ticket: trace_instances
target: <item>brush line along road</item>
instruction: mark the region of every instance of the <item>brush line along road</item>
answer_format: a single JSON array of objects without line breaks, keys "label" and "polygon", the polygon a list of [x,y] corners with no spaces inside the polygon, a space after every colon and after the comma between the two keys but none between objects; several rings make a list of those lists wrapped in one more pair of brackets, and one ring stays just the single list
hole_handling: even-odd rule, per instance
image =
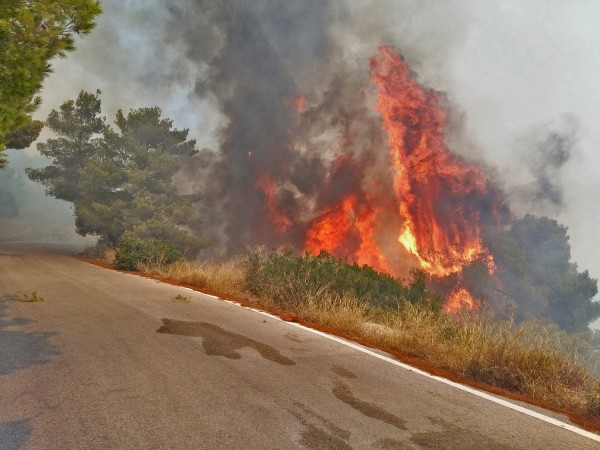
[{"label": "brush line along road", "polygon": [[[535,448],[585,449],[600,448],[597,441],[415,373],[351,347],[261,313],[174,286],[93,266],[76,260],[53,245],[0,243],[0,449],[118,449],[151,448],[194,449],[234,448],[280,449],[295,448],[318,449],[412,448],[477,449]],[[46,301],[37,303],[18,302],[14,294],[36,292]]]}]

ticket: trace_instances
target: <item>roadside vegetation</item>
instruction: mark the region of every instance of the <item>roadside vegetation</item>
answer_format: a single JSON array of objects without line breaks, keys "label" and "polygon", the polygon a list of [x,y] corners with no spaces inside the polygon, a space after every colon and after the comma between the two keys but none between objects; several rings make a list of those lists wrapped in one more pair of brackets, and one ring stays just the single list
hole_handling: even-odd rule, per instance
[{"label": "roadside vegetation", "polygon": [[[391,352],[397,355],[421,360],[428,366],[533,398],[546,404],[578,411],[600,418],[600,384],[597,367],[599,349],[591,332],[569,333],[550,322],[530,320],[521,322],[493,320],[486,316],[485,309],[474,314],[448,315],[442,311],[442,299],[427,290],[423,273],[415,272],[410,280],[401,280],[376,272],[372,268],[343,262],[324,252],[317,256],[300,255],[290,250],[266,251],[263,247],[248,250],[247,255],[224,263],[195,263],[183,260],[167,263],[160,252],[154,258],[137,261],[136,269],[152,276],[195,287],[221,296],[253,303],[259,307],[327,329],[338,334]],[[120,246],[117,255],[127,252],[130,247]],[[105,252],[104,256],[110,258],[111,252]]]},{"label": "roadside vegetation", "polygon": [[[170,119],[163,117],[159,108],[153,107],[133,109],[126,114],[119,110],[116,114],[114,126],[109,125],[101,112],[100,92],[92,93],[82,91],[76,99],[64,102],[58,110],[51,110],[45,125],[54,136],[37,144],[37,150],[51,162],[47,167],[31,168],[25,170],[29,178],[44,185],[47,195],[72,203],[77,233],[83,236],[94,236],[106,247],[130,246],[144,263],[160,263],[141,256],[153,254],[152,247],[159,246],[156,252],[167,258],[163,263],[173,262],[179,254],[193,259],[207,243],[199,234],[198,228],[201,221],[195,205],[200,199],[199,194],[181,194],[171,180],[184,164],[188,164],[198,152],[195,140],[188,140],[188,130],[175,129]],[[118,264],[129,270],[134,270],[134,261],[118,260]]]}]

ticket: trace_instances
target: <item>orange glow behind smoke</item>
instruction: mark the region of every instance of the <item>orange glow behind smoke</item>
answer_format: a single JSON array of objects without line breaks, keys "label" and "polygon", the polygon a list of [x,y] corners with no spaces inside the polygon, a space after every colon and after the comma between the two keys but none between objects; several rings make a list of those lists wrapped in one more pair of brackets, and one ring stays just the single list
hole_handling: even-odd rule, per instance
[{"label": "orange glow behind smoke", "polygon": [[292,225],[291,220],[279,211],[279,206],[276,186],[266,172],[261,171],[257,182],[256,185],[264,194],[265,198],[265,210],[270,220],[275,226],[277,232],[282,233],[289,229]]},{"label": "orange glow behind smoke", "polygon": [[283,102],[288,105],[292,106],[295,111],[300,114],[304,112],[308,109],[308,103],[304,95],[300,95],[295,97],[286,97]]}]

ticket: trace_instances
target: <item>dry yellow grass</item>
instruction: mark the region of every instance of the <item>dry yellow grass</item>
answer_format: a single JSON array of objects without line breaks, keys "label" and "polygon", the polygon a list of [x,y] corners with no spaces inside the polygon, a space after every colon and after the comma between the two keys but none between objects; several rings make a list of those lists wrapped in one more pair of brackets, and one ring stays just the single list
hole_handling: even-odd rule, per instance
[{"label": "dry yellow grass", "polygon": [[98,260],[108,264],[114,264],[115,260],[116,250],[113,248],[101,245],[97,245],[87,249],[83,253],[84,257]]},{"label": "dry yellow grass", "polygon": [[140,265],[140,271],[153,275],[171,279],[178,282],[195,286],[205,289],[223,296],[236,296],[243,292],[245,280],[245,275],[243,265],[240,260],[234,260],[223,263],[197,264],[186,261],[181,261],[165,266],[150,266]]},{"label": "dry yellow grass", "polygon": [[[395,309],[386,309],[368,304],[350,296],[333,295],[325,292],[316,295],[309,294],[300,302],[276,301],[272,298],[252,298],[259,306],[293,313],[306,321],[316,323],[381,348],[417,357],[436,367],[450,370],[465,377],[527,395],[554,405],[587,412],[600,417],[600,385],[592,370],[578,355],[578,349],[568,335],[547,324],[532,322],[519,325],[507,322],[493,322],[471,317],[451,317],[426,305],[402,303]],[[226,263],[198,264],[182,262],[160,267],[142,267],[147,273],[206,289],[223,297],[250,297],[245,290],[246,272],[243,259]]]}]

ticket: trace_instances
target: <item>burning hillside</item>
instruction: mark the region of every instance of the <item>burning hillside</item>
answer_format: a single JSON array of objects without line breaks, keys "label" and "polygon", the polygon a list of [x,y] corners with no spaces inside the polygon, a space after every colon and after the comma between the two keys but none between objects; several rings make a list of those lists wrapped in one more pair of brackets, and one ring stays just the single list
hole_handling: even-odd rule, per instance
[{"label": "burning hillside", "polygon": [[[294,236],[300,238],[296,245],[313,254],[324,250],[337,257],[369,265],[380,271],[398,276],[405,275],[406,266],[418,266],[430,276],[441,277],[461,273],[464,267],[478,260],[484,261],[490,273],[494,271],[493,257],[482,241],[482,226],[491,223],[497,206],[497,201],[486,180],[482,169],[452,154],[445,144],[446,117],[438,93],[419,84],[402,58],[391,47],[383,46],[371,60],[371,78],[378,89],[376,107],[380,115],[380,133],[387,136],[387,145],[363,151],[357,156],[349,142],[356,138],[351,134],[339,136],[339,143],[329,159],[323,158],[319,160],[325,170],[314,198],[308,200],[306,195],[293,195],[293,181],[286,177],[286,171],[269,174],[263,169],[258,170],[254,187],[262,192],[264,214],[275,237],[285,236],[292,244]],[[474,306],[474,301],[466,289],[458,282],[447,306],[448,310]],[[293,102],[287,101],[300,116],[311,108],[303,96]],[[386,153],[387,164],[375,164],[381,156],[368,158],[369,152]]]}]

